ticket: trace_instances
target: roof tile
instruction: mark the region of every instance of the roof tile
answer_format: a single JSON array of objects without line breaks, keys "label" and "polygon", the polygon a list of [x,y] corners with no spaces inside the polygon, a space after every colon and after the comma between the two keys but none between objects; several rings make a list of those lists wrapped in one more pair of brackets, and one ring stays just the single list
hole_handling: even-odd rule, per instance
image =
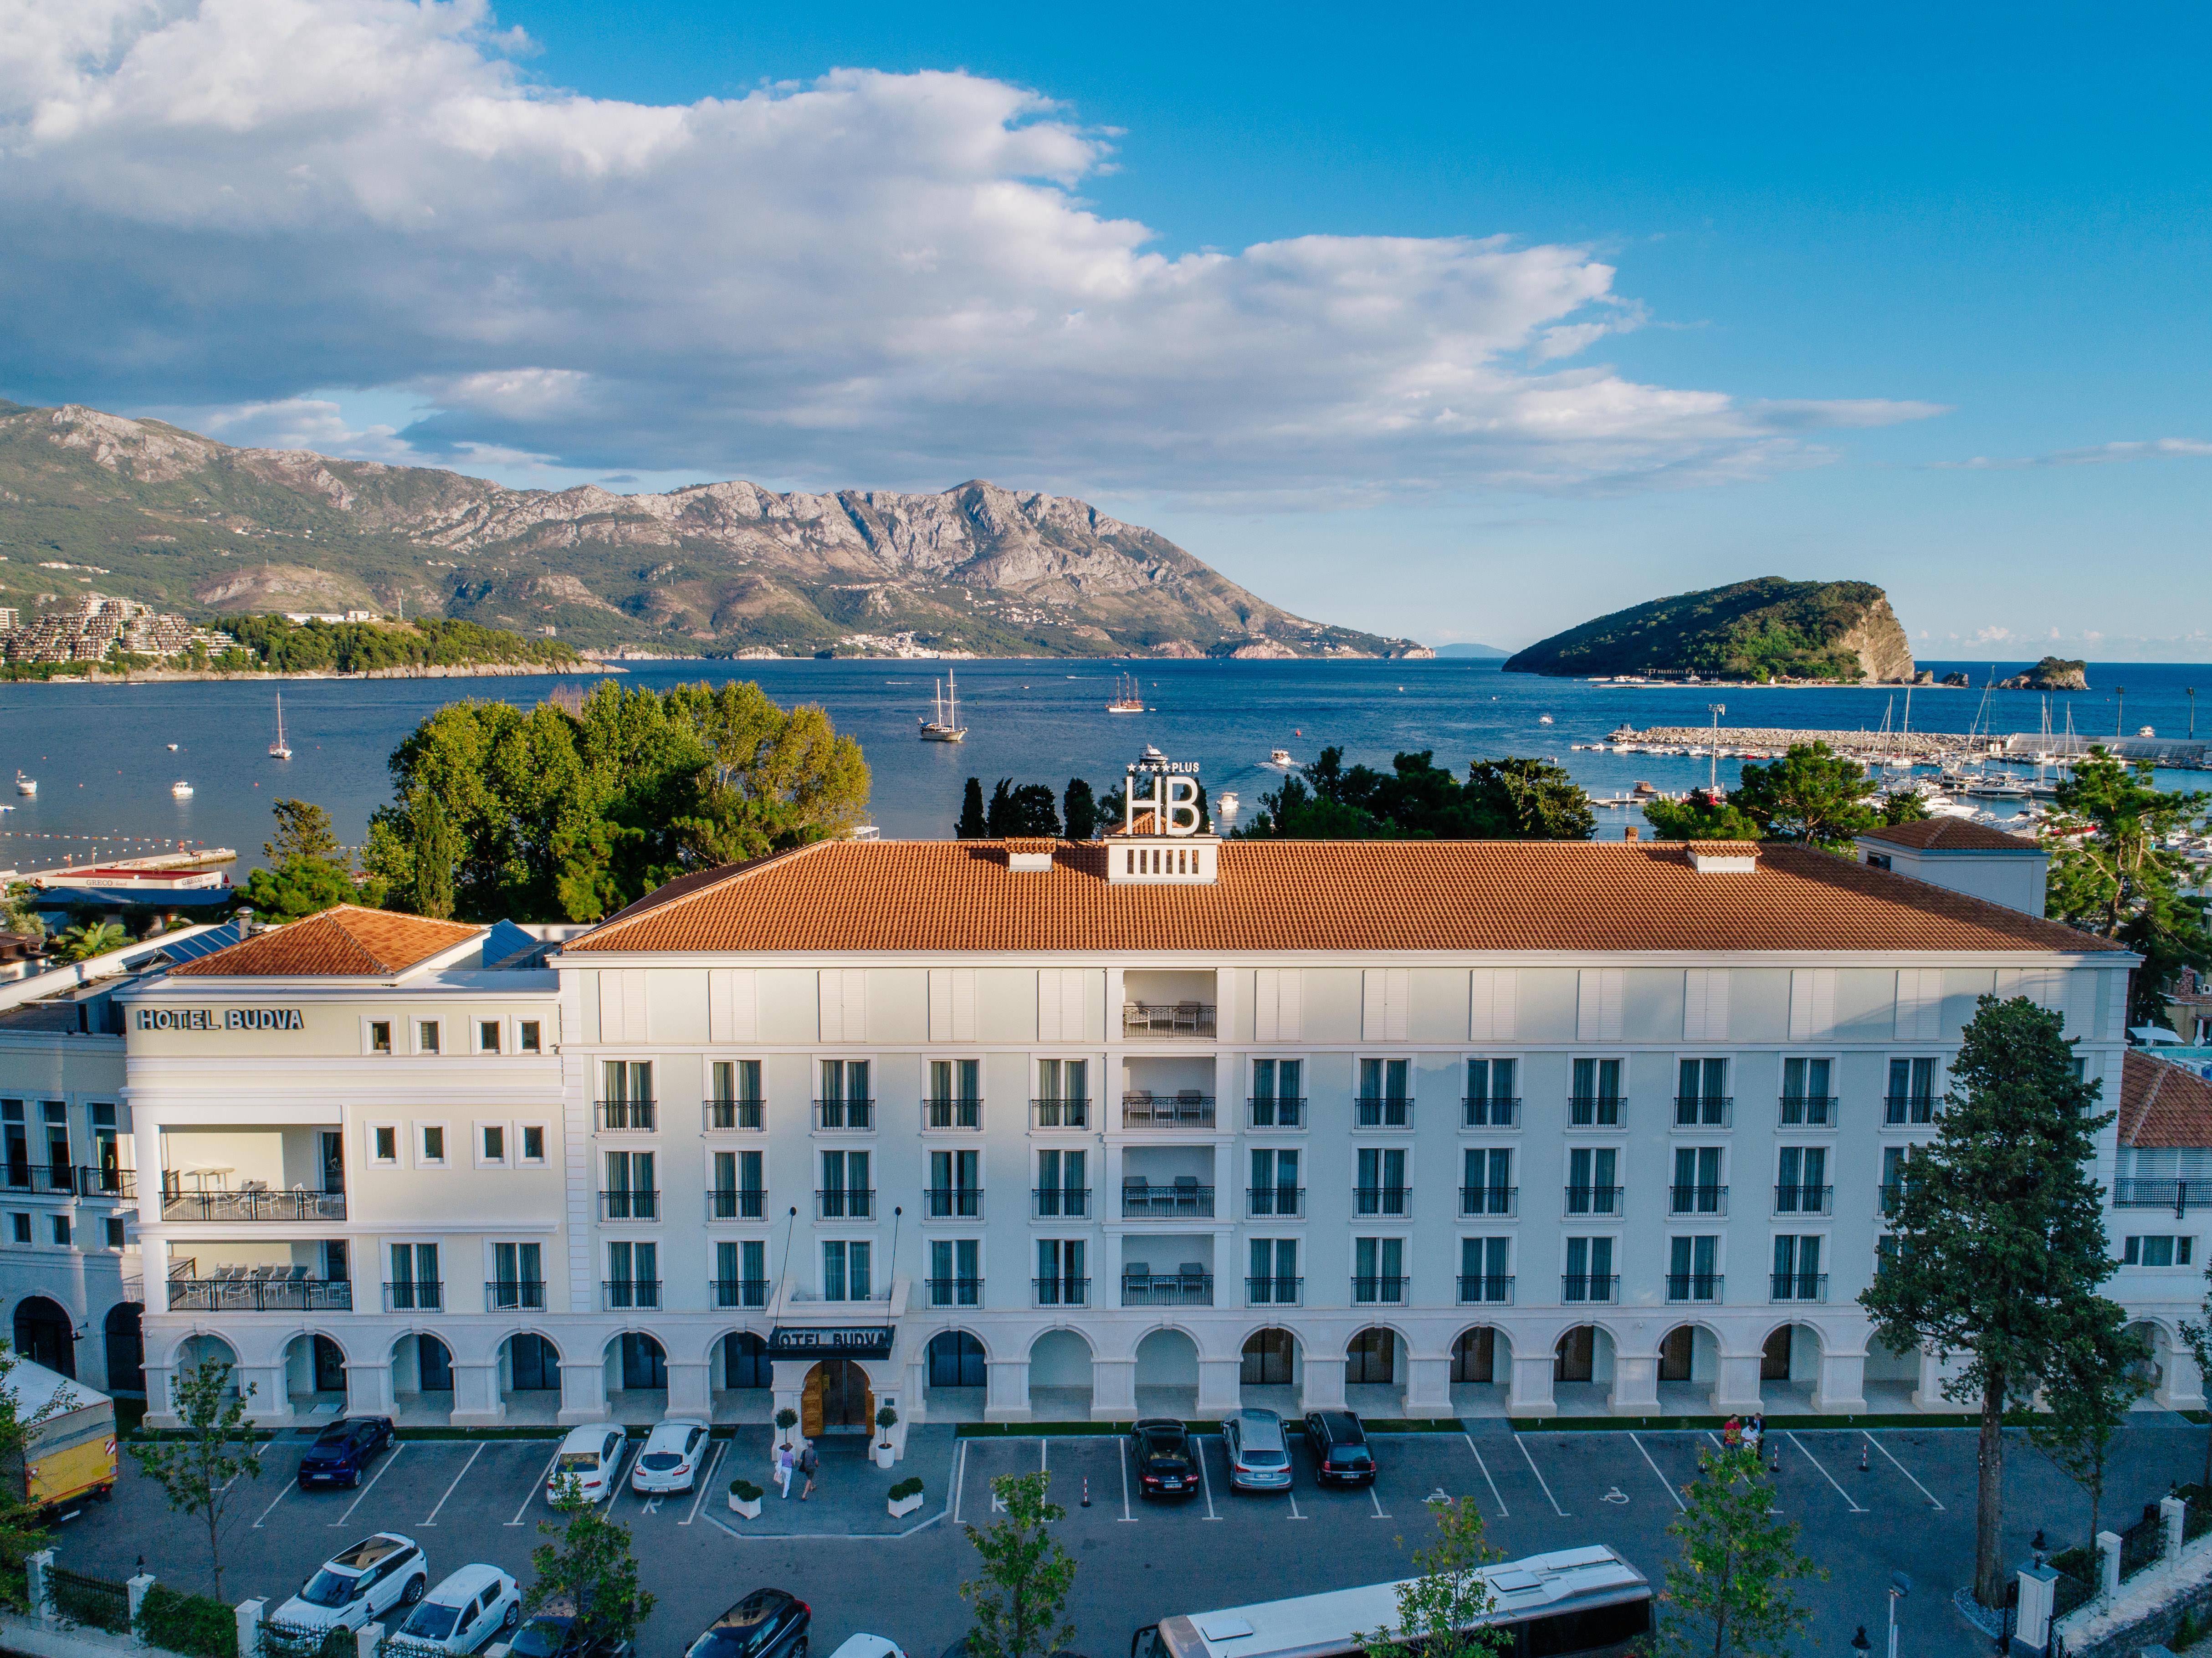
[{"label": "roof tile", "polygon": [[1924,851],[1995,851],[2027,853],[2043,850],[2033,839],[2002,831],[1984,824],[1955,817],[1940,816],[1910,823],[1878,827],[1863,832],[1857,837]]},{"label": "roof tile", "polygon": [[2124,1053],[2118,1129],[2119,1144],[2141,1148],[2212,1148],[2212,1083],[2191,1070],[2132,1048]]},{"label": "roof tile", "polygon": [[485,931],[479,926],[343,904],[308,918],[263,931],[232,946],[171,968],[172,976],[383,976],[405,970]]}]

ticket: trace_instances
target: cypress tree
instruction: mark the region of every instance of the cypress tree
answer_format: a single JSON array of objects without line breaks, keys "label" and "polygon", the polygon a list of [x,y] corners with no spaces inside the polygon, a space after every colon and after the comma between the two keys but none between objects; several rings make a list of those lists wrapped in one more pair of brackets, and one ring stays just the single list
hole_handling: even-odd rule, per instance
[{"label": "cypress tree", "polygon": [[425,788],[420,791],[414,809],[412,908],[421,915],[442,920],[453,917],[455,901],[455,866],[459,853],[459,837],[435,792]]},{"label": "cypress tree", "polygon": [[1001,838],[1017,832],[1012,824],[1012,779],[1000,779],[995,786],[986,816],[986,834],[992,838]]},{"label": "cypress tree", "polygon": [[983,799],[978,778],[971,775],[966,780],[962,805],[956,828],[956,837],[963,840],[982,839],[988,833]]},{"label": "cypress tree", "polygon": [[1093,838],[1097,827],[1097,807],[1091,785],[1082,778],[1072,778],[1067,784],[1063,799],[1063,813],[1066,836],[1072,841],[1086,841]]}]

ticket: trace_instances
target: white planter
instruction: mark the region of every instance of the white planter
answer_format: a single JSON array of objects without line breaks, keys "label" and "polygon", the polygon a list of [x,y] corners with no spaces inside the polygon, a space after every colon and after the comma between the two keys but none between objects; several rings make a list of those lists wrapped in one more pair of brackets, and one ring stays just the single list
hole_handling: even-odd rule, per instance
[{"label": "white planter", "polygon": [[728,1504],[731,1509],[744,1518],[758,1518],[761,1513],[763,1499],[741,1500],[735,1493],[730,1493],[728,1499]]},{"label": "white planter", "polygon": [[887,1509],[890,1517],[900,1518],[916,1511],[921,1507],[924,1500],[924,1494],[918,1493],[903,1499],[887,1502]]},{"label": "white planter", "polygon": [[892,1467],[896,1459],[895,1448],[878,1444],[872,1448],[872,1455],[876,1465],[880,1468],[888,1470]]}]

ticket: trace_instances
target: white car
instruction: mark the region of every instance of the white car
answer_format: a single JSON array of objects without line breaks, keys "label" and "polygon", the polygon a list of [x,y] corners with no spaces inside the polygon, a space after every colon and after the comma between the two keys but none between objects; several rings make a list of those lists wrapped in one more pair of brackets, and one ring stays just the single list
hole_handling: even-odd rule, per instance
[{"label": "white car", "polygon": [[472,1653],[495,1636],[514,1631],[521,1622],[521,1599],[517,1581],[495,1567],[481,1563],[461,1566],[426,1594],[398,1632],[405,1642],[457,1655]]},{"label": "white car", "polygon": [[642,1494],[690,1491],[708,1451],[709,1435],[708,1424],[694,1419],[666,1419],[654,1426],[633,1467],[630,1481],[633,1490]]},{"label": "white car", "polygon": [[830,1658],[908,1658],[903,1651],[887,1638],[861,1632],[850,1637],[836,1649]]},{"label": "white car", "polygon": [[371,1620],[386,1620],[386,1613],[421,1600],[427,1584],[427,1561],[416,1542],[398,1533],[379,1533],[343,1550],[326,1562],[301,1589],[271,1614],[274,1624],[309,1631],[343,1627],[357,1629]]},{"label": "white car", "polygon": [[546,1486],[548,1503],[557,1502],[567,1482],[573,1480],[586,1502],[596,1503],[612,1497],[627,1436],[618,1425],[603,1423],[579,1426],[572,1430],[562,1443]]}]

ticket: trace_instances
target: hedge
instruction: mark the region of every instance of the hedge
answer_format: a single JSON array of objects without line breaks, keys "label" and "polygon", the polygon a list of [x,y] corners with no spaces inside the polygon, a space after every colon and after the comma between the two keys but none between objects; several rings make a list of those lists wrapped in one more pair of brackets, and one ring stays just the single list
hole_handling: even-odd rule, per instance
[{"label": "hedge", "polygon": [[137,1632],[149,1643],[191,1658],[238,1658],[236,1613],[233,1607],[207,1597],[179,1593],[156,1582],[149,1589],[140,1606]]}]

